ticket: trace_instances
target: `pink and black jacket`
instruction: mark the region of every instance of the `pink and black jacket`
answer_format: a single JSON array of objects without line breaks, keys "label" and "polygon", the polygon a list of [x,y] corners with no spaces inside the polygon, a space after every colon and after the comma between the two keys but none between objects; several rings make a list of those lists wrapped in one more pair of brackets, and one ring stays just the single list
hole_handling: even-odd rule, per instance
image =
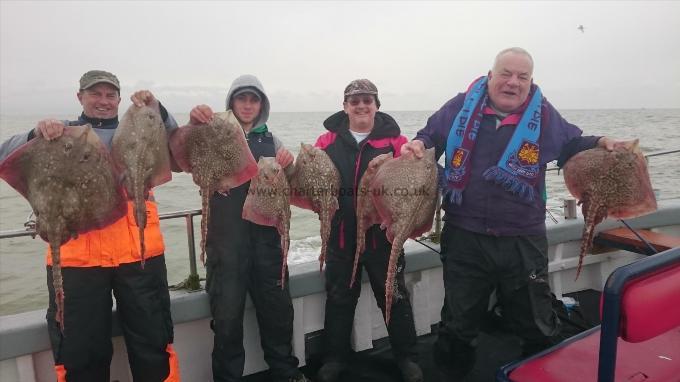
[{"label": "pink and black jacket", "polygon": [[[381,154],[392,153],[395,157],[399,156],[401,146],[407,142],[407,138],[403,136],[397,123],[392,117],[385,113],[376,112],[374,127],[368,137],[358,143],[349,131],[349,121],[347,115],[341,111],[332,115],[324,121],[324,125],[328,132],[320,136],[314,145],[324,150],[329,156],[340,173],[339,209],[334,215],[329,243],[331,257],[334,253],[352,260],[356,247],[356,192],[361,178],[371,160]],[[380,230],[378,225],[373,225],[366,234],[366,251],[385,252],[389,253],[390,245],[385,238],[385,232]]]}]

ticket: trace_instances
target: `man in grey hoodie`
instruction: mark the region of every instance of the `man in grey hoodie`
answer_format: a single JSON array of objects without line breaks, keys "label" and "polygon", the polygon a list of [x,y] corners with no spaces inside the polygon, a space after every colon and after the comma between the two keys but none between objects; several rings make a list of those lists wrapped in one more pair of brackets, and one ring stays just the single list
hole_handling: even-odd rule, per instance
[{"label": "man in grey hoodie", "polygon": [[[215,192],[210,201],[211,219],[206,242],[207,291],[209,295],[212,316],[211,327],[214,332],[214,346],[212,356],[213,380],[221,382],[241,380],[246,355],[243,346],[243,321],[246,293],[249,292],[256,310],[264,358],[270,368],[271,376],[273,381],[299,382],[308,381],[298,369],[298,359],[292,355],[293,307],[287,281],[282,290],[280,275],[282,264],[280,237],[275,227],[257,225],[241,218],[242,211],[249,186],[249,182],[230,190],[228,195]],[[274,157],[284,169],[292,164],[293,156],[268,129],[266,122],[269,116],[270,104],[263,87],[258,79],[251,75],[243,75],[234,80],[226,98],[226,110],[231,109],[243,128],[251,151],[256,160],[263,156]],[[198,105],[190,112],[190,124],[208,123],[214,114],[208,105]]]}]

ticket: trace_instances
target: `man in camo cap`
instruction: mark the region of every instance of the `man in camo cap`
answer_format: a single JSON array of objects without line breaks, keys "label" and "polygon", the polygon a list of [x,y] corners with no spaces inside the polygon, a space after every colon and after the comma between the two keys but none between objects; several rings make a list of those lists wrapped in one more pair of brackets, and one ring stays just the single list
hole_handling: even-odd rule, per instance
[{"label": "man in camo cap", "polygon": [[[352,273],[357,242],[357,225],[354,199],[359,181],[373,158],[388,153],[398,156],[402,145],[407,142],[395,120],[388,114],[378,111],[380,104],[377,87],[367,79],[357,79],[349,83],[344,90],[343,110],[332,115],[325,120],[324,125],[327,131],[318,138],[315,145],[326,152],[340,173],[339,208],[333,217],[326,261],[326,287],[327,295],[324,326],[327,343],[327,355],[324,364],[317,373],[317,380],[321,382],[336,382],[349,370],[351,349],[350,340],[356,307],[361,290],[362,269],[366,269],[378,305],[385,314],[385,286],[391,247],[384,230],[378,225],[371,226],[366,233],[365,249],[360,255],[356,282],[350,287],[349,283]],[[396,283],[393,303],[391,308],[392,316],[387,329],[391,345],[400,371],[405,382],[423,382],[423,374],[417,362],[416,337],[413,313],[404,279],[405,259],[402,252],[397,261]]]},{"label": "man in camo cap", "polygon": [[370,80],[366,79],[358,79],[351,82],[346,87],[344,93],[344,101],[347,101],[348,96],[363,94],[374,95],[376,105],[379,110],[380,102],[378,96],[378,92],[377,88]]}]

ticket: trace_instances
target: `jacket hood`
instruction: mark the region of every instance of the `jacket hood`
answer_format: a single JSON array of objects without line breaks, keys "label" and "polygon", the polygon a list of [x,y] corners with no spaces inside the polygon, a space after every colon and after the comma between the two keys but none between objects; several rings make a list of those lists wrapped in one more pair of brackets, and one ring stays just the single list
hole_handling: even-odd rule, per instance
[{"label": "jacket hood", "polygon": [[270,102],[264,88],[258,78],[253,75],[246,74],[238,77],[233,81],[226,98],[225,102],[226,110],[231,109],[231,103],[233,95],[239,90],[246,88],[252,88],[260,97],[262,102],[259,117],[253,122],[253,128],[259,127],[267,122],[270,110]]},{"label": "jacket hood", "polygon": [[[388,114],[378,111],[377,110],[374,120],[374,126],[368,137],[372,139],[377,139],[393,137],[397,137],[402,134],[399,127],[395,119]],[[349,119],[347,115],[344,111],[339,111],[326,119],[323,124],[326,129],[332,132],[337,133],[349,132]]]}]

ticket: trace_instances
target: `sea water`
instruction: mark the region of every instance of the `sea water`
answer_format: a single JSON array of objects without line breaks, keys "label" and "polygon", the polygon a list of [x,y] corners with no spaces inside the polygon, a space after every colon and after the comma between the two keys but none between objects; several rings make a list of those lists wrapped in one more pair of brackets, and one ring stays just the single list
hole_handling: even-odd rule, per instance
[{"label": "sea water", "polygon": [[[680,149],[680,109],[630,110],[561,110],[563,117],[581,128],[585,135],[604,135],[624,140],[638,138],[643,152]],[[0,316],[47,307],[47,296],[45,262],[45,243],[39,238],[22,237],[0,240]],[[323,121],[333,112],[277,113],[270,114],[268,125],[272,130],[296,156],[301,143],[314,143],[317,137],[324,132]],[[318,217],[312,212],[292,207],[290,238],[289,265],[317,260],[320,243]],[[170,219],[160,222],[166,245],[166,258],[169,284],[179,283],[190,274],[185,219]],[[197,188],[188,174],[174,173],[172,181],[157,188],[155,194],[161,213],[200,208],[200,199]],[[650,158],[649,170],[653,186],[659,199],[680,198],[680,153]],[[28,202],[4,182],[0,180],[0,231],[21,229],[31,212]],[[570,197],[564,185],[562,175],[550,170],[547,177],[548,209],[558,220],[562,219],[563,199]],[[425,124],[432,111],[385,111],[395,118],[406,136],[412,138]],[[19,132],[29,131],[43,116],[18,116],[0,115],[0,142]],[[194,218],[196,248],[200,240],[200,215]],[[188,113],[174,114],[180,125],[188,122]],[[50,116],[50,118],[75,119],[74,115]],[[199,263],[198,268],[200,277],[205,277],[205,268]]]}]

